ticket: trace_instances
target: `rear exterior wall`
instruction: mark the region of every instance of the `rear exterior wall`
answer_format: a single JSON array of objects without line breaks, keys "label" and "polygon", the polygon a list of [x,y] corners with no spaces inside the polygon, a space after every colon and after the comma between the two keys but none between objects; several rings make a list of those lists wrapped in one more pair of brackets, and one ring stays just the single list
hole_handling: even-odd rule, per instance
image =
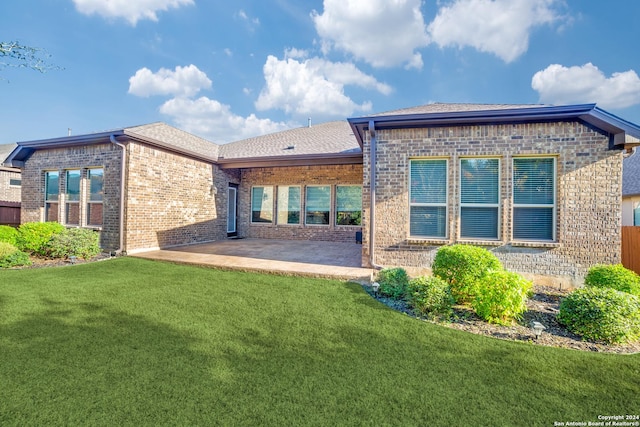
[{"label": "rear exterior wall", "polygon": [[127,146],[128,154],[127,158],[126,227],[126,251],[132,253],[182,245],[226,239],[227,186],[231,183],[238,183],[239,174],[220,170],[217,166],[205,161],[190,158],[143,144],[131,142]]},{"label": "rear exterior wall", "polygon": [[[294,240],[315,240],[354,243],[356,236],[356,232],[362,231],[360,226],[344,226],[335,224],[336,185],[362,185],[362,164],[357,164],[340,165],[297,166],[242,169],[242,178],[239,190],[239,210],[238,215],[239,233],[241,237]],[[257,224],[251,222],[251,190],[253,186],[272,186],[275,194],[279,185],[296,186],[301,186],[301,213],[302,219],[300,225],[280,225],[275,223],[271,224]],[[305,190],[307,185],[316,185],[331,186],[331,213],[329,225],[306,225],[304,220],[305,204]]]},{"label": "rear exterior wall", "polygon": [[21,185],[12,185],[12,182],[21,180],[21,172],[17,169],[0,167],[0,201],[19,202],[21,201]]},{"label": "rear exterior wall", "polygon": [[[377,157],[375,246],[374,263],[378,265],[430,268],[437,250],[445,244],[466,243],[484,246],[497,255],[507,269],[562,287],[579,287],[588,268],[597,263],[619,263],[621,250],[621,212],[622,156],[618,150],[609,150],[609,137],[579,122],[554,123],[442,127],[432,128],[381,130],[377,132]],[[517,242],[512,239],[512,159],[517,156],[541,156],[556,157],[556,241],[547,243]],[[496,157],[500,159],[500,232],[498,241],[464,241],[459,238],[459,170],[461,158],[476,156]],[[444,241],[422,240],[409,237],[409,165],[411,158],[447,158],[448,170],[448,236]],[[363,265],[370,265],[368,239],[369,234],[370,176],[370,141],[366,140],[364,149],[363,223]]]}]

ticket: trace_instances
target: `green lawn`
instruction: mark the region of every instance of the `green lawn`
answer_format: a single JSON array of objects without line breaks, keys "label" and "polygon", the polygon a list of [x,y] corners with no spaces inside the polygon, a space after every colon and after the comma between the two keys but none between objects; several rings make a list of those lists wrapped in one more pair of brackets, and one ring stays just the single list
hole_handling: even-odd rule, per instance
[{"label": "green lawn", "polygon": [[555,421],[597,421],[598,415],[638,414],[640,410],[640,355],[597,354],[535,346],[478,336],[423,322],[388,309],[368,296],[359,285],[333,281],[212,270],[129,258],[61,268],[0,271],[0,426],[11,425],[319,425],[552,426]]}]

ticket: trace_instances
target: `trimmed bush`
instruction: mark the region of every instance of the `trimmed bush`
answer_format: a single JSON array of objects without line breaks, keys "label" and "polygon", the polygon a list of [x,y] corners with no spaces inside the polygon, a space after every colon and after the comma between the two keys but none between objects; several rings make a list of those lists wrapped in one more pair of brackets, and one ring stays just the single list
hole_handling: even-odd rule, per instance
[{"label": "trimmed bush", "polygon": [[21,225],[18,230],[19,234],[16,242],[19,249],[25,252],[41,256],[47,256],[48,248],[48,244],[54,234],[62,232],[65,228],[64,226],[56,222],[29,222]]},{"label": "trimmed bush", "polygon": [[4,225],[0,225],[0,242],[4,242],[9,243],[15,246],[17,241],[18,233],[17,229],[13,228],[14,227]]},{"label": "trimmed bush", "polygon": [[434,276],[425,277],[423,276],[410,280],[408,285],[407,298],[409,304],[417,314],[425,315],[432,318],[445,318],[450,316],[452,312],[452,307],[455,301],[452,295],[448,284],[443,280]]},{"label": "trimmed bush", "polygon": [[557,320],[575,334],[579,335],[588,340],[595,341],[603,341],[607,343],[622,343],[640,340],[640,299],[634,295],[609,288],[599,288],[590,286],[578,289],[574,291],[561,301]]},{"label": "trimmed bush", "polygon": [[99,238],[99,234],[93,230],[76,228],[69,228],[53,235],[47,245],[47,255],[53,258],[67,258],[74,256],[85,259],[89,259],[100,253]]},{"label": "trimmed bush", "polygon": [[409,278],[406,271],[403,268],[398,267],[394,268],[387,268],[383,269],[378,273],[377,280],[380,285],[379,292],[384,295],[396,299],[402,299],[406,295]]},{"label": "trimmed bush", "polygon": [[640,276],[633,271],[626,268],[621,264],[615,265],[597,265],[590,268],[585,279],[585,285],[601,288],[611,288],[616,290],[633,294],[640,297]]},{"label": "trimmed bush", "polygon": [[0,268],[8,268],[18,266],[31,265],[31,261],[28,255],[20,250],[12,244],[5,242],[0,242]]},{"label": "trimmed bush", "polygon": [[513,272],[503,271],[490,271],[479,280],[476,290],[476,295],[472,303],[473,309],[479,316],[490,323],[495,323],[505,325],[511,324],[514,319],[520,319],[526,310],[526,300],[531,294],[533,284],[518,274]]},{"label": "trimmed bush", "polygon": [[486,274],[491,271],[504,269],[502,264],[494,254],[481,247],[469,245],[457,244],[450,246],[444,246],[437,251],[432,267],[432,271],[434,275],[446,281],[450,286],[451,292],[457,303],[464,303],[472,301],[475,294],[475,290],[476,282]]}]

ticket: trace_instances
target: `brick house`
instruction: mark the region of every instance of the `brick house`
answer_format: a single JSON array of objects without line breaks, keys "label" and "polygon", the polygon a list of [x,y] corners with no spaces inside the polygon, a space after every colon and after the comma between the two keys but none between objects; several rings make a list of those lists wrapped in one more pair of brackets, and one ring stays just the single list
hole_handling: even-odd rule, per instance
[{"label": "brick house", "polygon": [[620,262],[622,154],[627,136],[640,137],[640,128],[591,105],[566,106],[449,104],[430,105],[289,130],[219,146],[160,122],[108,132],[20,143],[8,158],[12,166],[23,169],[22,221],[56,220],[71,226],[92,227],[101,230],[104,249],[132,253],[166,247],[238,237],[346,241],[362,238],[362,266],[395,265],[428,268],[439,246],[460,242],[481,245],[493,251],[509,269],[527,274],[539,274],[573,286],[592,264]]},{"label": "brick house", "polygon": [[0,225],[19,225],[20,221],[21,182],[21,169],[8,166],[5,161],[9,154],[16,148],[16,144],[2,144],[0,147]]}]

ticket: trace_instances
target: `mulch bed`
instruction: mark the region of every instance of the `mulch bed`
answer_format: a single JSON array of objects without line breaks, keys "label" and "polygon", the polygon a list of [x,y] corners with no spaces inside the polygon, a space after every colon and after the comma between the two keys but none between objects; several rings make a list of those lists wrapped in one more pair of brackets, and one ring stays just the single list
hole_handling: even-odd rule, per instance
[{"label": "mulch bed", "polygon": [[[500,339],[533,343],[533,344],[586,351],[626,354],[640,353],[640,342],[624,344],[610,344],[584,341],[581,337],[570,332],[556,321],[556,317],[561,299],[569,293],[568,291],[561,291],[551,288],[539,286],[534,286],[534,294],[527,302],[528,311],[524,313],[523,319],[510,326],[506,326],[491,324],[478,317],[470,308],[462,306],[455,306],[453,315],[450,321],[426,320],[443,326]],[[391,308],[405,313],[410,316],[417,317],[404,301],[399,301],[388,298],[373,295],[371,287],[364,287],[372,296]],[[530,325],[534,321],[542,323],[546,328],[537,340]]]}]

